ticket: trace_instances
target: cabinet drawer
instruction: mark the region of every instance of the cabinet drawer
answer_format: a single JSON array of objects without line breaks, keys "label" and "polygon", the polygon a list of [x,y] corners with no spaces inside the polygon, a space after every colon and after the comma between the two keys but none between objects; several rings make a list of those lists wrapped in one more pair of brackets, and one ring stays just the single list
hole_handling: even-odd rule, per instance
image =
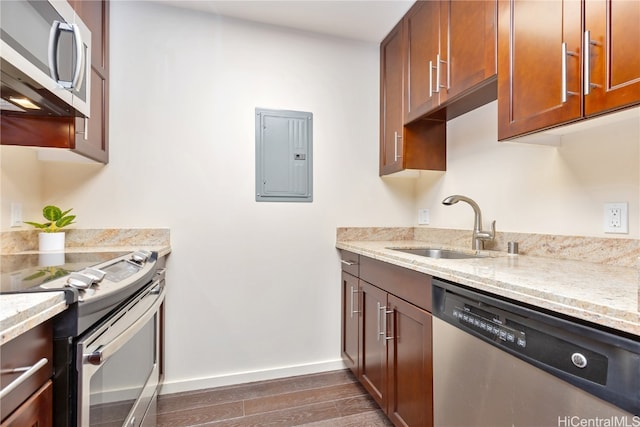
[{"label": "cabinet drawer", "polygon": [[358,254],[343,250],[341,250],[341,259],[342,271],[346,272],[356,277],[359,277],[360,261],[360,255]]},{"label": "cabinet drawer", "polygon": [[45,384],[15,411],[11,415],[10,417],[3,421],[0,427],[19,427],[30,426],[45,427],[52,426],[53,422],[53,415],[52,404],[53,400],[52,381],[48,380]]},{"label": "cabinet drawer", "polygon": [[46,383],[52,377],[53,369],[53,353],[52,338],[53,330],[50,322],[46,322],[28,331],[0,347],[0,361],[1,367],[0,388],[3,390],[24,373],[30,367],[35,366],[41,359],[46,359],[46,363],[38,369],[4,397],[0,402],[1,419],[3,420]]},{"label": "cabinet drawer", "polygon": [[431,312],[432,302],[431,290],[432,292],[431,276],[412,270],[363,256],[360,256],[360,278],[365,281],[413,304],[427,311]]}]

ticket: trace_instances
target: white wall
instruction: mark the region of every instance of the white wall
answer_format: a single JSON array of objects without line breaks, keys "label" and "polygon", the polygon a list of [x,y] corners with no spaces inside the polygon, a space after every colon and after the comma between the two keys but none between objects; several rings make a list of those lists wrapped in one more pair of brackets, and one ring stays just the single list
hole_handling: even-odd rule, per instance
[{"label": "white wall", "polygon": [[[640,114],[637,109],[624,120],[563,135],[559,146],[541,145],[497,141],[497,103],[493,102],[447,123],[447,172],[422,172],[417,184],[416,195],[417,207],[430,209],[430,227],[468,229],[473,228],[473,210],[464,203],[446,207],[440,201],[452,194],[462,194],[474,199],[482,210],[485,229],[495,218],[498,231],[620,238],[640,238]],[[607,234],[603,232],[605,202],[629,202],[629,234]]]},{"label": "white wall", "polygon": [[[165,391],[297,372],[299,364],[301,371],[339,367],[340,320],[339,265],[334,241],[337,226],[410,226],[413,220],[414,190],[413,182],[384,182],[378,178],[378,46],[249,23],[142,2],[111,2],[111,160],[107,166],[46,164],[47,197],[76,210],[78,227],[170,226],[172,245],[168,278],[166,379],[168,383],[239,374],[235,377],[170,386]],[[255,107],[309,111],[314,114],[314,203],[255,203],[254,184],[255,143],[254,112]],[[281,368],[286,371],[261,372]]]},{"label": "white wall", "polygon": [[41,164],[36,157],[36,151],[30,148],[11,146],[0,146],[0,230],[19,230],[25,228],[11,228],[11,203],[17,203],[21,206],[24,221],[44,222],[42,215],[43,180]]}]

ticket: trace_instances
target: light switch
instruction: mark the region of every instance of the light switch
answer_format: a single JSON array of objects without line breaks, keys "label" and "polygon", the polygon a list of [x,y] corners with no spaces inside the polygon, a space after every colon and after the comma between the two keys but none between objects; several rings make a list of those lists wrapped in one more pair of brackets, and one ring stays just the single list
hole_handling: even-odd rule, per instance
[{"label": "light switch", "polygon": [[419,209],[418,214],[418,224],[421,225],[428,225],[430,220],[429,213],[429,209]]},{"label": "light switch", "polygon": [[21,203],[11,203],[11,214],[10,219],[11,219],[10,223],[10,227],[19,227],[23,225],[22,214],[22,207]]}]

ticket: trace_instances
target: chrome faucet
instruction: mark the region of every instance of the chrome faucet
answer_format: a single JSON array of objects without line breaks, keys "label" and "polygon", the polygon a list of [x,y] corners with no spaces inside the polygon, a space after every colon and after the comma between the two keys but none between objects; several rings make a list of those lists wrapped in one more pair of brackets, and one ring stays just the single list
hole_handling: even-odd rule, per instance
[{"label": "chrome faucet", "polygon": [[468,197],[460,195],[453,195],[446,198],[442,201],[443,204],[449,206],[461,201],[468,203],[473,208],[475,216],[474,217],[474,224],[472,246],[472,250],[480,250],[484,249],[484,241],[493,241],[495,237],[495,220],[492,222],[491,231],[482,231],[482,220],[481,211],[477,203]]}]

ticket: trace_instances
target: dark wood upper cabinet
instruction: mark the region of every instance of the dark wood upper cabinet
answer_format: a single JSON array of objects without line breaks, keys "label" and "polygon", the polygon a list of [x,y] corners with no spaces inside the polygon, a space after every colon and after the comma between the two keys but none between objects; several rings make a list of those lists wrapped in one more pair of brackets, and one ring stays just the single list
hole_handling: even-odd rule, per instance
[{"label": "dark wood upper cabinet", "polygon": [[[448,19],[448,76],[445,82],[447,90],[442,93],[441,102],[454,99],[482,85],[491,85],[495,80],[497,73],[497,1],[465,1],[449,0],[443,3],[448,12],[441,14]],[[491,99],[482,99],[483,103],[495,99],[497,94],[495,84],[492,90]],[[452,118],[450,113],[447,118]]]},{"label": "dark wood upper cabinet", "polygon": [[404,87],[405,99],[405,124],[419,118],[440,104],[440,96],[446,87],[441,87],[443,81],[446,81],[447,64],[447,57],[446,40],[444,41],[445,49],[441,50],[441,18],[440,13],[441,7],[446,9],[443,2],[437,1],[417,1],[404,17],[404,38],[406,42],[406,64],[405,75],[406,83]]},{"label": "dark wood upper cabinet", "polygon": [[624,0],[586,0],[585,5],[585,32],[589,32],[591,42],[589,52],[588,72],[589,76],[590,93],[585,96],[584,113],[588,116],[630,105],[640,103],[640,2]]},{"label": "dark wood upper cabinet", "polygon": [[103,163],[108,163],[108,137],[109,113],[108,109],[109,77],[109,5],[108,1],[74,0],[71,4],[80,17],[87,25],[92,33],[91,107],[91,119],[85,119],[75,118],[75,143],[73,151]]},{"label": "dark wood upper cabinet", "polygon": [[[527,134],[635,104],[640,103],[640,25],[640,2],[621,0],[601,0],[542,2],[533,1],[499,0],[498,89],[498,136],[500,140]],[[589,52],[585,56],[585,46]]]},{"label": "dark wood upper cabinet", "polygon": [[90,119],[66,117],[27,117],[17,113],[3,113],[0,123],[0,144],[42,147],[63,148],[101,163],[108,163],[108,126],[109,122],[108,111],[108,94],[109,72],[108,50],[109,36],[109,1],[73,0],[70,4],[90,30],[92,41],[91,75],[86,77],[91,79],[91,102],[90,107],[91,115]]},{"label": "dark wood upper cabinet", "polygon": [[380,174],[385,175],[402,169],[403,129],[403,53],[402,20],[387,36],[380,45],[380,73],[381,77],[380,100],[381,111],[380,128]]},{"label": "dark wood upper cabinet", "polygon": [[[459,96],[470,98],[477,97],[474,89],[484,84],[492,83],[497,71],[496,54],[497,26],[497,1],[465,1],[444,0],[440,1],[417,1],[405,16],[406,63],[405,72],[405,122],[409,123],[439,108],[445,108]],[[445,117],[449,119],[496,98],[495,86],[488,98],[483,94],[480,100],[464,100],[471,106],[464,111],[458,107],[447,111]]]},{"label": "dark wood upper cabinet", "polygon": [[386,175],[407,169],[428,170],[446,170],[446,121],[441,119],[418,120],[405,127],[404,102],[404,69],[406,65],[405,56],[405,40],[403,36],[403,29],[405,22],[401,20],[383,41],[380,48],[381,72],[380,166],[380,175]]},{"label": "dark wood upper cabinet", "polygon": [[409,169],[446,171],[446,121],[496,99],[496,70],[497,0],[465,2],[451,0],[417,1],[381,44],[381,116],[380,175],[385,175]]}]

